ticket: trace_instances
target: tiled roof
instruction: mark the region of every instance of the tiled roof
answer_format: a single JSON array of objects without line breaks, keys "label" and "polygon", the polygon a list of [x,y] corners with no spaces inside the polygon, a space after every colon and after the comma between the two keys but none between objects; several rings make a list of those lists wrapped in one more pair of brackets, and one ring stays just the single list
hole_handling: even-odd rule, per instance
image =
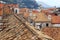
[{"label": "tiled roof", "polygon": [[44,33],[45,34],[46,34],[56,40],[60,40],[60,28],[56,28],[50,27],[52,28],[45,27],[47,28],[43,28],[42,30]]},{"label": "tiled roof", "polygon": [[52,10],[52,11],[56,9],[57,8],[48,8],[48,10]]},{"label": "tiled roof", "polygon": [[44,13],[40,13],[36,14],[37,16],[35,20],[33,21],[38,22],[45,22],[49,21],[47,17]]},{"label": "tiled roof", "polygon": [[33,21],[34,20],[36,19],[36,15],[39,13],[34,12],[30,13],[33,15],[30,15],[30,17]]},{"label": "tiled roof", "polygon": [[44,13],[48,16],[49,15],[53,15],[54,14],[52,10],[51,10],[45,9],[47,10],[42,10],[43,14]]},{"label": "tiled roof", "polygon": [[10,10],[11,12],[10,8],[6,7],[4,9],[4,13],[9,14],[11,13]]},{"label": "tiled roof", "polygon": [[3,12],[4,11],[0,10],[0,16],[3,15]]},{"label": "tiled roof", "polygon": [[39,11],[35,10],[31,11],[34,13],[39,13]]},{"label": "tiled roof", "polygon": [[0,4],[0,7],[3,7],[4,4]]},{"label": "tiled roof", "polygon": [[4,4],[0,4],[0,16],[3,15],[3,8]]},{"label": "tiled roof", "polygon": [[24,17],[27,18],[29,15],[29,13],[24,13]]},{"label": "tiled roof", "polygon": [[60,16],[52,16],[52,23],[56,24],[60,24]]},{"label": "tiled roof", "polygon": [[27,8],[20,8],[20,12],[26,12],[27,10],[27,13],[29,9]]},{"label": "tiled roof", "polygon": [[20,6],[17,4],[7,4],[4,6],[9,6],[14,8],[18,8]]},{"label": "tiled roof", "polygon": [[32,32],[20,21],[13,15],[10,15],[10,17],[9,15],[7,19],[10,19],[8,20],[9,26],[8,27],[0,32],[0,36],[1,40],[42,40],[42,39],[37,37],[37,35]]},{"label": "tiled roof", "polygon": [[9,4],[12,6],[18,8],[20,6],[17,4]]}]

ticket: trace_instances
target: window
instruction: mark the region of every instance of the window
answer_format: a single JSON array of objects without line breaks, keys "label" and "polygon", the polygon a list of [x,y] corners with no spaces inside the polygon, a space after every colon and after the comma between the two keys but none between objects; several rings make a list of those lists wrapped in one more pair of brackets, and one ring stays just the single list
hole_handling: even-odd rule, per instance
[{"label": "window", "polygon": [[42,25],[39,25],[39,28],[42,28]]},{"label": "window", "polygon": [[34,23],[32,21],[29,23]]},{"label": "window", "polygon": [[17,9],[16,12],[17,14]]},{"label": "window", "polygon": [[49,25],[47,22],[46,24],[47,28]]},{"label": "window", "polygon": [[37,26],[39,29],[42,28],[42,24],[38,25]]},{"label": "window", "polygon": [[38,29],[41,29],[42,27],[42,23],[35,23],[35,27]]}]

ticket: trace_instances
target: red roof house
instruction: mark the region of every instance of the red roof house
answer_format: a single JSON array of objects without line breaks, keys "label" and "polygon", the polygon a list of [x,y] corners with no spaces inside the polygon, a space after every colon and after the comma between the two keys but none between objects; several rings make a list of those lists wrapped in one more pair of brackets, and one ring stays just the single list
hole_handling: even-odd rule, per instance
[{"label": "red roof house", "polygon": [[3,8],[4,4],[1,4],[0,2],[0,16],[3,15]]},{"label": "red roof house", "polygon": [[60,24],[60,16],[52,16],[52,23],[55,24]]}]

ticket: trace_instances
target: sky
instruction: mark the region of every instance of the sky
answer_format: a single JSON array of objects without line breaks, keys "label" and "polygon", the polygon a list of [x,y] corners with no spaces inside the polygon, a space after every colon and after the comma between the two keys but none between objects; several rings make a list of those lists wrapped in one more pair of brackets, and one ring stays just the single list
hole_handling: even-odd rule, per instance
[{"label": "sky", "polygon": [[38,2],[36,3],[44,2],[44,3],[49,5],[52,6],[60,7],[60,0],[35,0]]}]

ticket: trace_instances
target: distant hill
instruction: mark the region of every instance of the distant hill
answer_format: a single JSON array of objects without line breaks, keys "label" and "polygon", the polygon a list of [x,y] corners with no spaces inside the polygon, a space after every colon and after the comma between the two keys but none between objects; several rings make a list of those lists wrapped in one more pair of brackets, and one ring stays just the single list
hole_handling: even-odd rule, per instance
[{"label": "distant hill", "polygon": [[50,8],[51,6],[43,2],[39,2],[41,1],[37,2],[38,6],[39,5],[41,4],[44,8]]},{"label": "distant hill", "polygon": [[[16,4],[17,2],[19,4],[21,8],[27,7],[28,8],[32,8],[37,9],[38,7],[38,5],[35,0],[2,0],[3,1],[9,4],[12,3]],[[1,1],[1,0],[0,0],[0,1]]]},{"label": "distant hill", "polygon": [[[31,8],[37,9],[39,7],[39,3],[40,5],[41,3],[44,8],[49,8],[50,6],[42,2],[37,3],[35,0],[2,0],[3,1],[7,3],[7,4],[11,4],[12,3],[17,4],[17,2],[20,6],[20,8],[26,8],[24,7]],[[0,0],[0,1],[1,1],[1,0]]]},{"label": "distant hill", "polygon": [[18,4],[19,3],[21,8],[25,7],[30,8],[36,8],[34,9],[38,8],[39,5],[37,4],[35,0],[19,0],[21,1],[18,0]]}]

